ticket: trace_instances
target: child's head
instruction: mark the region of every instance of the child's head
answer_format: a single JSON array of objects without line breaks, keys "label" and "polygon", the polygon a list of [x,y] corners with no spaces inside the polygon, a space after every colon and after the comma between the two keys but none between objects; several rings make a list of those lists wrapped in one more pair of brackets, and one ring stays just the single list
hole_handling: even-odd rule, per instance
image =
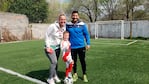
[{"label": "child's head", "polygon": [[67,31],[66,30],[63,34],[63,40],[68,40],[69,38],[69,32]]}]

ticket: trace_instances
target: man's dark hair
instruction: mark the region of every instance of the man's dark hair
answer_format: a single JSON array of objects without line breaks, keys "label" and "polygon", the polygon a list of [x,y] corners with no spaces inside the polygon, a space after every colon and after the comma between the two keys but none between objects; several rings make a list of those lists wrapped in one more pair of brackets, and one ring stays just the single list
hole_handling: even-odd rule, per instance
[{"label": "man's dark hair", "polygon": [[73,11],[72,14],[74,13],[78,13],[78,11]]}]

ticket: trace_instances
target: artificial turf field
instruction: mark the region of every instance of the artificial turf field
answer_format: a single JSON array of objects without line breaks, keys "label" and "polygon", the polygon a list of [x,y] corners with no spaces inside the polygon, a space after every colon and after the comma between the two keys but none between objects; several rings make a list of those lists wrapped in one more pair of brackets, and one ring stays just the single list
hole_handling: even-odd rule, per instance
[{"label": "artificial turf field", "polygon": [[[80,63],[78,59],[78,73],[79,77],[78,81],[73,84],[149,84],[149,40],[137,40],[139,41],[131,40],[107,39],[91,39],[91,49],[87,51],[86,55],[87,69],[87,73],[89,81],[88,83],[83,83],[82,78],[82,73]],[[42,40],[33,40],[35,41],[30,41],[11,43],[0,43],[0,67],[6,68],[16,72],[42,81],[45,82],[48,77],[49,69],[49,61],[45,55],[43,49],[44,45],[44,41]],[[0,84],[36,84],[36,83],[23,79],[14,75],[12,75],[2,71],[0,71]],[[63,80],[64,79],[65,71],[65,65],[60,56],[59,60],[59,64],[58,73],[59,77]]]}]

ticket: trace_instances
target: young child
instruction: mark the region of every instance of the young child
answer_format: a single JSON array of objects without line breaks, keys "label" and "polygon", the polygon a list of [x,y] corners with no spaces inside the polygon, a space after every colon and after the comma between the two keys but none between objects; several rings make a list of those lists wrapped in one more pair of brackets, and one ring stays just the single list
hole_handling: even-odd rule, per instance
[{"label": "young child", "polygon": [[65,80],[70,79],[72,80],[72,74],[71,74],[73,66],[73,61],[71,55],[71,50],[70,45],[71,45],[69,41],[69,32],[65,31],[63,34],[63,41],[62,39],[61,43],[60,47],[61,45],[62,54],[62,58],[65,63],[66,61],[66,67],[65,76],[64,83],[65,81]]}]

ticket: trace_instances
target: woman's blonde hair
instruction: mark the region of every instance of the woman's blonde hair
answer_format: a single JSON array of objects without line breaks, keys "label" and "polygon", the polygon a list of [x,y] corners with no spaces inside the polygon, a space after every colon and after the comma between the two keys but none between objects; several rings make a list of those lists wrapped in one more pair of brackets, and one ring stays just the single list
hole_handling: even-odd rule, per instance
[{"label": "woman's blonde hair", "polygon": [[63,13],[59,15],[58,19],[60,19],[61,16],[65,16],[66,18],[65,13],[64,15]]}]

